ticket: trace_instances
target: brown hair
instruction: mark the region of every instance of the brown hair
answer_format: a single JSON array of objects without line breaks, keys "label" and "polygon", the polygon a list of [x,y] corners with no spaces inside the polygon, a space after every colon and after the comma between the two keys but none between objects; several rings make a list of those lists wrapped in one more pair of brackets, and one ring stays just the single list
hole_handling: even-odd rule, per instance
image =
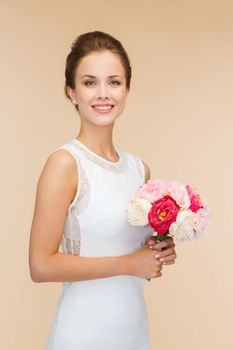
[{"label": "brown hair", "polygon": [[[125,71],[126,83],[126,87],[129,91],[130,86],[131,76],[131,67],[129,58],[125,50],[120,41],[115,38],[109,34],[101,31],[92,31],[80,35],[72,42],[71,50],[66,59],[65,76],[66,80],[65,81],[64,91],[66,96],[70,99],[66,87],[68,86],[73,89],[75,88],[75,72],[78,65],[81,59],[86,56],[94,52],[97,52],[105,50],[109,50],[113,53],[117,54],[120,59]],[[75,105],[76,109],[79,110],[77,105]]]}]

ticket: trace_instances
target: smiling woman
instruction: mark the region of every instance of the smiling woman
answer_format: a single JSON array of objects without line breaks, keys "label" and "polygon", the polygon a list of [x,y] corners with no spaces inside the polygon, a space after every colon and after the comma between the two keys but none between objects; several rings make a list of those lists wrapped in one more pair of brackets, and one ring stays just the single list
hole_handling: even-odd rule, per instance
[{"label": "smiling woman", "polygon": [[[70,95],[71,91],[75,89],[76,85],[76,69],[80,64],[84,57],[87,58],[88,55],[95,54],[95,55],[105,52],[108,54],[112,53],[115,59],[119,59],[118,69],[120,69],[119,75],[115,73],[107,76],[107,82],[116,87],[125,83],[126,90],[130,90],[131,74],[131,67],[129,58],[125,50],[120,41],[108,34],[98,31],[94,32],[86,33],[81,35],[75,39],[71,47],[71,50],[67,57],[65,73],[66,80],[64,90],[67,97],[73,99]],[[87,80],[83,83],[87,86],[91,87],[95,87],[99,74],[103,71],[98,68],[97,75],[87,73],[79,76],[79,80],[87,77],[95,80]],[[77,102],[73,101],[77,110],[79,110]],[[95,69],[97,68],[98,64],[95,64]],[[117,77],[117,80],[112,80]]]},{"label": "smiling woman", "polygon": [[[124,67],[121,62],[119,55],[107,49],[101,49],[101,50],[89,53],[85,58],[80,59],[72,78],[72,84],[66,86],[67,95],[75,105],[80,115],[82,125],[87,122],[103,125],[111,124],[112,125],[116,118],[120,116],[125,106],[126,99],[129,91]],[[99,118],[100,115],[108,116],[108,118]],[[94,110],[96,113],[90,113],[90,110]],[[115,71],[115,75],[111,73]]]},{"label": "smiling woman", "polygon": [[[149,178],[149,167],[136,155],[127,152],[113,145],[112,134],[115,121],[123,112],[130,87],[131,69],[128,57],[120,42],[105,32],[96,31],[82,34],[75,40],[67,57],[65,91],[66,95],[74,104],[80,116],[81,127],[78,135],[56,149],[48,158],[38,182],[34,215],[31,229],[29,259],[31,277],[34,282],[63,282],[63,291],[58,304],[48,339],[46,350],[150,350],[149,326],[143,293],[145,277],[156,278],[161,276],[162,263],[155,256],[155,251],[148,249],[146,242],[151,232],[150,226],[140,227],[128,225],[125,210],[130,195]],[[169,255],[173,253],[170,245]]]}]

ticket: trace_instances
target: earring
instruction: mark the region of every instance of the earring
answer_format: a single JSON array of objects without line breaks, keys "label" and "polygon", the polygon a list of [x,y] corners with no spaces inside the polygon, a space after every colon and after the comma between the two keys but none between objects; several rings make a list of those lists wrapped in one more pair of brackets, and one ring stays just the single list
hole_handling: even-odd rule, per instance
[{"label": "earring", "polygon": [[76,104],[76,101],[71,101],[75,104]]}]

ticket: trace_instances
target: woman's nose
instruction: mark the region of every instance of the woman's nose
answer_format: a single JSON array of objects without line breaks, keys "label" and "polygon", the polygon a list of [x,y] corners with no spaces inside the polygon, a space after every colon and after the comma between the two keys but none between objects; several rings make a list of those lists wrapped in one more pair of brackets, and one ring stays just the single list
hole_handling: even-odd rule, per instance
[{"label": "woman's nose", "polygon": [[104,98],[109,97],[109,93],[110,94],[108,85],[104,84],[99,84],[98,93],[97,91],[98,97]]}]

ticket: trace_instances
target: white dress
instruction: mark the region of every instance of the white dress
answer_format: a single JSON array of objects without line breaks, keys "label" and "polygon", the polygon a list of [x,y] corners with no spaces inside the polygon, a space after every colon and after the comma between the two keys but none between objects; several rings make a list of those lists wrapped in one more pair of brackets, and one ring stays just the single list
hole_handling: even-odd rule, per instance
[{"label": "white dress", "polygon": [[[77,165],[78,179],[78,187],[75,197],[68,210],[61,243],[61,248],[64,253],[89,257],[97,257],[118,256],[131,253],[143,246],[152,231],[149,225],[144,227],[132,226],[127,222],[125,209],[130,196],[138,187],[144,183],[144,165],[139,157],[116,148],[119,158],[118,162],[111,162],[93,152],[78,140],[74,138],[57,149],[64,148],[74,156]],[[55,314],[47,342],[46,350],[150,350],[150,342],[148,316],[144,299],[143,291],[145,279],[130,275],[119,275],[115,276],[72,282],[63,282],[63,290]]]}]

